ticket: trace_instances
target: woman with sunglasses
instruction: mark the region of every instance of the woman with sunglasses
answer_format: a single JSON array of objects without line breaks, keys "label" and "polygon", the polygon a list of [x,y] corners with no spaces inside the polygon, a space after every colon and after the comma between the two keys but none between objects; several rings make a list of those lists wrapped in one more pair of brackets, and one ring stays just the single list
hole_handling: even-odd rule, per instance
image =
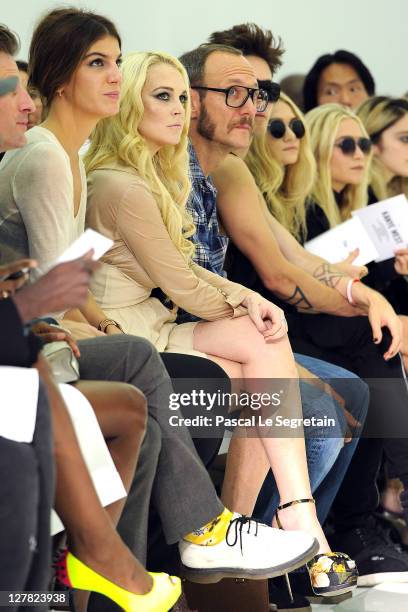
[{"label": "woman with sunglasses", "polygon": [[317,161],[317,172],[311,192],[307,217],[307,240],[311,239],[351,217],[352,211],[366,205],[369,163],[371,159],[371,142],[361,121],[353,112],[339,105],[327,104],[310,111],[306,116],[306,122],[310,131],[312,150]]},{"label": "woman with sunglasses", "polygon": [[[408,577],[408,557],[379,533],[374,515],[377,505],[376,478],[383,451],[387,452],[389,460],[407,482],[408,456],[404,440],[382,440],[379,431],[385,431],[380,424],[385,405],[391,405],[395,411],[390,418],[395,424],[392,436],[398,427],[402,428],[407,398],[406,388],[399,358],[384,352],[385,343],[374,340],[366,317],[339,317],[323,314],[304,314],[291,307],[286,314],[289,324],[289,336],[295,352],[326,360],[368,379],[371,395],[368,421],[371,432],[376,432],[376,439],[361,439],[333,506],[335,535],[330,542],[334,548],[340,547],[356,560],[360,575],[359,582],[362,586],[375,584],[390,576],[397,581],[406,581]],[[305,200],[313,185],[315,163],[309,143],[308,129],[301,112],[287,97],[282,96],[280,101],[273,106],[268,121],[269,131],[257,134],[245,159],[259,189],[263,193],[269,210],[299,240],[307,234]],[[255,260],[253,254],[250,261],[241,254],[237,257],[234,248],[227,274],[234,280],[242,279],[244,273],[251,286],[268,298],[273,299],[274,295],[268,288],[267,277],[262,272],[262,268],[252,264]],[[223,214],[227,193],[231,198],[231,190],[225,183],[233,179],[231,173],[217,178],[218,203]],[[315,207],[321,216],[320,222],[327,228],[329,224],[322,209]],[[342,137],[351,136],[358,139],[366,136],[362,130],[357,133],[343,133]],[[376,384],[376,379],[393,379],[390,387]],[[287,248],[296,253],[296,245],[286,241]],[[349,150],[355,143],[343,145],[341,138],[337,142]],[[276,221],[267,215],[268,223],[275,225]],[[336,174],[340,188],[341,176]],[[367,143],[359,143],[367,150]],[[360,151],[357,157],[366,157]],[[340,136],[333,134],[333,141]],[[331,180],[328,189],[331,195]],[[245,194],[248,201],[248,186]],[[229,220],[222,215],[223,221]],[[225,223],[228,231],[230,224]]]},{"label": "woman with sunglasses", "polygon": [[[382,199],[401,192],[403,185],[402,179],[396,178],[393,185],[386,189],[386,176],[391,183],[395,176],[378,156],[382,154],[383,158],[392,166],[396,164],[399,168],[404,166],[404,133],[408,138],[408,131],[404,132],[404,121],[383,139],[386,141],[379,146],[381,135],[381,111],[379,113],[379,97],[364,103],[358,117],[346,110],[335,105],[325,105],[310,111],[306,116],[306,121],[311,133],[312,146],[317,160],[318,171],[307,212],[307,220],[308,240],[316,236],[350,217],[352,211],[367,204],[367,191],[372,153],[372,142],[376,143],[374,151],[374,167],[371,171],[371,179]],[[408,506],[406,459],[408,451],[403,441],[388,439],[385,443],[385,456],[388,460],[388,474],[391,479],[382,494],[382,500],[390,506],[390,510],[404,517],[404,511]],[[373,263],[369,265],[369,273],[365,282],[385,294],[387,298],[395,297],[395,272],[397,268],[403,270],[405,254],[403,251],[400,256],[391,262]],[[382,126],[390,128],[404,117],[404,106],[408,106],[403,100],[399,110],[395,109],[392,121],[389,108],[388,123],[382,117]],[[372,126],[375,122],[372,117],[370,139],[362,120],[364,116],[366,125],[370,125],[368,120],[369,110],[377,107],[377,130]],[[370,202],[378,201],[371,186],[368,191]],[[406,344],[408,327],[403,335],[402,353]],[[399,160],[394,151],[394,146],[401,149],[402,154]],[[384,99],[381,99],[381,110],[385,108]],[[405,280],[401,292],[406,293]],[[398,309],[398,300],[394,299],[394,304]],[[402,506],[398,495],[401,494]]]},{"label": "woman with sunglasses", "polygon": [[[388,98],[374,98],[364,103],[357,116],[335,105],[326,105],[310,111],[306,117],[311,133],[313,150],[318,160],[318,172],[312,191],[311,199],[314,203],[309,206],[307,216],[308,240],[316,236],[350,217],[352,211],[363,206],[400,193],[408,194],[408,103],[404,100],[392,100]],[[392,260],[368,265],[369,273],[364,282],[385,295],[399,313],[407,314],[407,285],[402,276],[408,274],[408,249],[401,249]],[[370,129],[370,139],[362,120],[363,116]],[[337,131],[336,136],[330,140],[330,131]],[[404,337],[408,340],[408,326]],[[367,197],[367,184],[371,182]]]},{"label": "woman with sunglasses", "polygon": [[[266,134],[255,138],[246,156],[245,161],[262,193],[270,213],[301,242],[306,232],[306,220],[304,203],[313,183],[315,171],[315,161],[311,151],[309,134],[305,129],[303,117],[299,110],[289,97],[282,92],[279,99],[273,106],[270,113]],[[268,162],[264,164],[258,163],[262,157]]]}]

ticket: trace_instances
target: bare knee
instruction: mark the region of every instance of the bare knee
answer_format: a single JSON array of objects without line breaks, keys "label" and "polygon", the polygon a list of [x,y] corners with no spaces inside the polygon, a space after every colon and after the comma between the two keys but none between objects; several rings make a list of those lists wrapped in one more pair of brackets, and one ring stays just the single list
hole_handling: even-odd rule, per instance
[{"label": "bare knee", "polygon": [[147,421],[147,401],[143,393],[133,385],[122,383],[119,394],[118,401],[122,418],[122,422],[129,428],[129,431],[141,431],[145,432]]},{"label": "bare knee", "polygon": [[279,337],[274,341],[266,342],[264,336],[257,328],[248,315],[241,318],[242,324],[241,334],[246,346],[246,353],[248,361],[261,358],[268,359],[274,358],[275,359],[284,360],[292,371],[291,375],[298,379],[298,374],[289,339],[287,333]]}]

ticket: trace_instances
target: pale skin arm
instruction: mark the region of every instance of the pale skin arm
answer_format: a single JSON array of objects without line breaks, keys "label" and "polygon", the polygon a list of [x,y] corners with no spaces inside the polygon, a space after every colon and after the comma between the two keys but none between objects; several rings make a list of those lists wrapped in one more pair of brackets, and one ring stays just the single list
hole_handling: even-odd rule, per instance
[{"label": "pale skin arm", "polygon": [[281,251],[286,258],[292,263],[310,274],[318,280],[321,280],[322,269],[354,278],[361,278],[369,272],[365,266],[353,266],[351,263],[358,254],[358,252],[353,252],[345,261],[335,264],[331,264],[324,259],[308,251],[291,235],[289,231],[276,220],[269,212],[264,201],[259,204],[264,212],[265,218],[273,233]]},{"label": "pale skin arm", "polygon": [[[84,306],[79,309],[72,309],[66,312],[64,315],[62,324],[68,328],[72,332],[73,336],[76,340],[82,339],[96,335],[105,335],[104,333],[97,331],[100,323],[102,320],[109,318],[97,304],[92,294],[89,291],[87,301]],[[119,328],[113,325],[108,325],[105,332],[107,335],[118,334],[122,333]],[[85,326],[82,333],[79,332],[82,328],[75,325],[71,327],[71,321]],[[95,330],[90,329],[95,327]]]},{"label": "pale skin arm", "polygon": [[[356,311],[339,292],[334,289],[340,283],[347,285],[346,277],[339,271],[325,271],[325,278],[315,277],[287,259],[281,249],[270,225],[265,222],[265,216],[257,187],[243,160],[230,156],[212,176],[218,192],[217,205],[222,223],[228,235],[252,263],[265,287],[302,312],[322,312],[346,316],[354,316]],[[303,251],[302,247],[294,240],[297,250]]]},{"label": "pale skin arm", "polygon": [[[299,310],[305,312],[320,312],[344,316],[354,316],[367,313],[373,332],[373,338],[376,343],[381,342],[382,336],[381,327],[388,327],[393,340],[384,355],[384,359],[390,359],[398,352],[401,336],[401,324],[393,309],[384,297],[360,283],[354,284],[352,294],[356,307],[351,306],[346,299],[346,288],[350,278],[326,262],[320,263],[313,275],[288,261],[282,252],[270,224],[265,222],[264,202],[252,176],[244,162],[236,157],[230,156],[212,176],[218,192],[217,205],[222,223],[228,235],[252,263],[265,287]],[[295,240],[298,257],[304,250]]]},{"label": "pale skin arm", "polygon": [[[84,306],[80,310],[81,313],[85,318],[89,324],[98,329],[99,323],[105,319],[109,318],[99,306],[96,302],[91,292],[89,292],[88,300]],[[106,328],[106,334],[110,335],[114,334],[123,333],[116,326],[112,325],[108,325]]]}]

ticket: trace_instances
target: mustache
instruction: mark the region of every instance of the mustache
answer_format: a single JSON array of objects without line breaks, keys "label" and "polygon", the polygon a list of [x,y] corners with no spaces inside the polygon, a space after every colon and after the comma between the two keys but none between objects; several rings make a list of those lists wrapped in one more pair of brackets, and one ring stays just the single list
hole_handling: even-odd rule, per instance
[{"label": "mustache", "polygon": [[234,129],[234,128],[239,126],[243,126],[248,125],[252,130],[254,126],[254,118],[250,117],[243,117],[238,121],[230,124],[230,130]]}]

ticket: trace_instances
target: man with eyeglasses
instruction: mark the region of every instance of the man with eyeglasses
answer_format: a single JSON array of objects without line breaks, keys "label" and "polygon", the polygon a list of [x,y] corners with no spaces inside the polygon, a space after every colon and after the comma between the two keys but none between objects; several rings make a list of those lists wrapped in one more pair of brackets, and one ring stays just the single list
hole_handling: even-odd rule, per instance
[{"label": "man with eyeglasses", "polygon": [[[354,455],[349,470],[344,469],[337,481],[341,487],[334,506],[335,536],[331,542],[334,547],[339,547],[355,559],[360,573],[359,585],[377,584],[390,577],[400,582],[408,580],[408,556],[383,533],[374,515],[378,504],[377,473],[383,450],[394,467],[398,466],[404,477],[407,453],[403,431],[405,424],[407,393],[398,351],[400,331],[395,315],[385,299],[364,285],[344,277],[340,282],[348,284],[347,298],[359,303],[360,309],[348,303],[341,293],[333,288],[341,277],[336,268],[305,251],[273,215],[268,215],[268,223],[259,202],[259,191],[246,164],[236,156],[228,155],[212,174],[218,192],[217,209],[222,223],[233,242],[233,250],[238,253],[230,279],[242,283],[261,293],[284,308],[289,322],[289,337],[295,351],[300,351],[303,355],[295,354],[297,360],[319,377],[324,375],[321,365],[333,368],[333,363],[364,377],[369,385],[371,397],[367,427]],[[241,50],[252,65],[259,83],[272,78],[281,61],[282,51],[269,30],[265,31],[254,24],[242,24],[210,36],[210,42],[231,45]],[[347,399],[346,404],[354,416],[361,405],[360,379],[349,380],[352,374],[342,370],[344,374],[327,374],[338,393]],[[268,127],[270,112],[257,112],[254,122],[254,134],[263,135]],[[304,355],[326,360],[316,368],[304,361]],[[389,431],[394,426],[393,438],[386,438],[385,427]],[[387,327],[395,339],[391,344],[388,332]],[[401,440],[396,439],[396,430],[400,430]],[[339,467],[339,459],[329,475]],[[386,410],[388,415],[385,423],[382,416]],[[307,310],[322,314],[307,315]],[[278,126],[269,124],[269,129],[275,130]],[[366,149],[369,143],[358,143]],[[367,313],[368,319],[357,315]]]},{"label": "man with eyeglasses", "polygon": [[[187,207],[196,225],[196,232],[193,239],[196,245],[195,262],[218,274],[222,274],[228,237],[220,231],[216,205],[216,191],[210,175],[219,168],[232,151],[247,149],[251,141],[255,124],[255,117],[264,116],[269,103],[277,101],[281,88],[266,75],[257,81],[254,70],[241,51],[225,45],[207,44],[183,55],[180,59],[187,69],[191,84],[192,117],[190,131],[190,171],[192,190]],[[343,443],[334,448],[334,438],[313,438],[313,433],[306,443],[312,487],[323,480],[338,457]],[[336,403],[327,395],[302,382],[300,383],[304,418],[317,417],[320,410],[329,417],[338,418]],[[247,454],[242,453],[243,459],[237,469],[237,474],[243,471],[254,480],[262,471],[257,463],[260,458],[252,457],[250,461]],[[336,471],[333,475],[334,481],[323,490],[321,503],[329,508],[339,485]],[[367,406],[365,385],[354,376],[362,402],[357,418],[363,423]],[[268,488],[261,493],[270,509],[277,505],[276,484],[268,482]],[[325,376],[344,377],[343,370],[333,368],[329,373],[329,364],[323,364]],[[270,585],[271,599],[287,604],[287,598]],[[355,447],[354,441],[346,457],[343,452],[341,465],[348,465]],[[190,321],[193,317],[187,313],[181,312],[178,321]],[[233,495],[234,503],[244,503],[234,492],[225,493]],[[273,517],[264,515],[269,523]],[[302,598],[300,606],[308,605]],[[319,360],[308,360],[317,364]],[[250,508],[243,508],[246,513]]]},{"label": "man with eyeglasses", "polygon": [[193,218],[196,228],[195,242],[197,246],[195,261],[204,267],[211,269],[212,265],[222,270],[228,239],[218,231],[215,190],[210,177],[211,171],[219,165],[232,150],[248,146],[252,137],[253,125],[256,112],[266,108],[268,101],[268,93],[260,90],[252,68],[239,51],[227,46],[211,45],[203,45],[190,53],[183,55],[180,59],[182,63],[188,62],[190,75],[192,111],[191,117],[190,170],[192,189],[187,207]]}]

